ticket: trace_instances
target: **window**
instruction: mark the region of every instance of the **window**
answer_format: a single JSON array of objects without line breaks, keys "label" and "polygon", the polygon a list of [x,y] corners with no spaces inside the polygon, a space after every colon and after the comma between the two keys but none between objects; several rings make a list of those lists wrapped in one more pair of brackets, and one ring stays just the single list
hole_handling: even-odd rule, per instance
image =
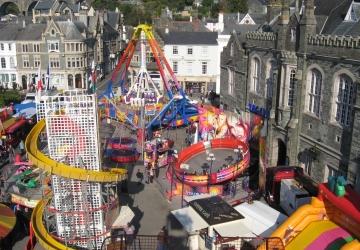
[{"label": "window", "polygon": [[2,43],[0,43],[0,48],[3,52],[4,48],[4,44]]},{"label": "window", "polygon": [[178,72],[178,63],[179,62],[175,61],[173,63],[173,71],[176,75]]},{"label": "window", "polygon": [[253,61],[253,66],[252,71],[253,69],[252,76],[252,90],[257,93],[259,92],[260,88],[259,80],[260,76],[260,60],[258,58],[254,58]]},{"label": "window", "polygon": [[28,45],[26,44],[22,44],[22,52],[28,52]]},{"label": "window", "polygon": [[13,44],[9,43],[8,46],[9,51],[13,50],[12,49],[12,45]]},{"label": "window", "polygon": [[73,43],[71,43],[71,51],[74,51],[75,49],[75,44]]},{"label": "window", "polygon": [[201,50],[202,56],[206,57],[208,53],[208,48],[205,46],[203,46]]},{"label": "window", "polygon": [[295,95],[295,90],[296,74],[296,70],[294,69],[293,68],[290,72],[290,76],[288,92],[288,106],[291,107],[293,106]]},{"label": "window", "polygon": [[11,74],[11,80],[12,82],[16,82],[16,74]]},{"label": "window", "polygon": [[76,46],[76,50],[78,53],[79,49],[79,43],[76,43],[75,48]]},{"label": "window", "polygon": [[55,41],[48,41],[48,51],[51,52],[59,52],[59,42]]},{"label": "window", "polygon": [[207,74],[207,62],[202,62],[202,74]]},{"label": "window", "polygon": [[231,43],[230,48],[230,55],[231,57],[234,56],[234,45],[235,44]]},{"label": "window", "polygon": [[193,53],[193,48],[191,47],[190,46],[187,50],[187,54],[192,55]]},{"label": "window", "polygon": [[30,66],[29,60],[29,56],[27,55],[26,55],[22,57],[23,63],[23,67],[25,68],[29,68]]},{"label": "window", "polygon": [[173,54],[175,55],[176,54],[177,56],[178,52],[178,47],[177,46],[173,46]]},{"label": "window", "polygon": [[33,51],[36,52],[40,52],[40,44],[33,44]]},{"label": "window", "polygon": [[13,57],[10,57],[10,68],[15,68],[15,64],[14,59]]},{"label": "window", "polygon": [[338,171],[336,169],[326,165],[325,168],[324,178],[324,182],[327,182],[329,177],[331,176],[335,177],[338,176]]},{"label": "window", "polygon": [[274,72],[275,64],[273,61],[269,61],[267,65],[267,71],[266,88],[266,98],[270,100],[272,99],[273,91],[273,86],[275,79],[276,76]]},{"label": "window", "polygon": [[311,71],[310,88],[308,94],[309,96],[308,111],[318,117],[320,116],[320,109],[321,95],[322,77],[321,73],[318,70],[314,69]]},{"label": "window", "polygon": [[34,67],[38,68],[40,65],[40,56],[34,56]]},{"label": "window", "polygon": [[50,63],[50,67],[53,68],[60,68],[60,62],[59,57],[50,57],[49,59]]},{"label": "window", "polygon": [[6,62],[5,58],[1,58],[1,68],[6,68]]},{"label": "window", "polygon": [[188,74],[192,74],[192,62],[187,62],[187,72]]},{"label": "window", "polygon": [[341,141],[341,136],[337,135],[336,136],[335,141],[338,143],[342,142]]},{"label": "window", "polygon": [[291,28],[290,32],[291,34],[290,33],[291,37],[291,42],[295,42],[296,40],[296,28]]},{"label": "window", "polygon": [[228,92],[230,95],[234,95],[234,71],[232,69],[228,68]]},{"label": "window", "polygon": [[339,86],[338,93],[336,101],[336,121],[340,123],[340,124],[344,126],[350,126],[352,108],[354,99],[354,86],[353,82],[349,76],[342,74],[339,78]]}]

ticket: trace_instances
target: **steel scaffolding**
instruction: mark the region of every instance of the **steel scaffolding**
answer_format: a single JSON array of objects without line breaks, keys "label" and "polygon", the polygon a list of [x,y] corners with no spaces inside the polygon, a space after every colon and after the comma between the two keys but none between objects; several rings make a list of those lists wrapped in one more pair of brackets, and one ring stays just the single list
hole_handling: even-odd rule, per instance
[{"label": "steel scaffolding", "polygon": [[[95,95],[88,95],[84,91],[76,90],[71,90],[57,95],[41,97],[42,102],[37,107],[41,119],[43,115],[46,122],[46,129],[49,157],[56,161],[62,162],[75,167],[90,170],[101,171],[97,110],[97,100]],[[102,188],[100,183],[82,181],[60,177],[52,174],[52,184],[53,194],[52,211],[55,211],[57,237],[67,245],[71,245],[91,249],[99,249],[106,233],[106,227],[104,221],[105,216],[103,207]]]}]

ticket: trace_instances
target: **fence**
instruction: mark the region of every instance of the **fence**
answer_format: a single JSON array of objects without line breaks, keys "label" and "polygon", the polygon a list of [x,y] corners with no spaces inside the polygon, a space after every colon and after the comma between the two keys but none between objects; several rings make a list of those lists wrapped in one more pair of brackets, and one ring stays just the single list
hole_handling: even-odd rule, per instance
[{"label": "fence", "polygon": [[265,238],[257,237],[259,238],[249,237],[248,238],[242,237],[228,237],[224,238],[219,238],[215,244],[215,250],[253,250],[257,249],[266,250],[284,250],[285,248],[280,238]]}]

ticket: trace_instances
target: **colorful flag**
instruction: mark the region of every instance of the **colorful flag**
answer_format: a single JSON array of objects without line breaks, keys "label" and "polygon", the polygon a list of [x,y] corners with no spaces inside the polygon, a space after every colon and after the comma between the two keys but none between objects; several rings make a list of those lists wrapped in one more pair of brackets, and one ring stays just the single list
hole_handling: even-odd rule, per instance
[{"label": "colorful flag", "polygon": [[47,68],[46,77],[46,90],[49,90],[50,88],[50,63],[49,63]]},{"label": "colorful flag", "polygon": [[37,84],[36,86],[36,90],[38,91],[42,91],[44,89],[43,86],[42,78],[41,73],[41,65],[39,65],[36,83]]},{"label": "colorful flag", "polygon": [[90,79],[91,83],[90,88],[91,89],[95,92],[96,88],[95,83],[96,85],[96,68],[94,60],[93,59],[91,66],[91,74]]}]

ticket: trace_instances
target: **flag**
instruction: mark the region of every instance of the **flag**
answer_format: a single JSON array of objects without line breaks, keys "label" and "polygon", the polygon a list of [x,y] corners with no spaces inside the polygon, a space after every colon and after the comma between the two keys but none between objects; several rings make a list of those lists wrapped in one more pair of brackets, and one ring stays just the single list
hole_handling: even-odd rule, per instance
[{"label": "flag", "polygon": [[50,88],[50,63],[49,63],[47,68],[46,77],[46,90],[49,90]]},{"label": "flag", "polygon": [[94,93],[96,89],[95,83],[96,85],[96,69],[94,60],[93,59],[91,66],[91,73],[90,80],[91,82],[90,89],[92,89]]},{"label": "flag", "polygon": [[36,89],[37,91],[41,91],[45,88],[43,88],[43,84],[41,74],[41,65],[39,65],[39,66],[36,83],[37,85],[36,84]]}]

